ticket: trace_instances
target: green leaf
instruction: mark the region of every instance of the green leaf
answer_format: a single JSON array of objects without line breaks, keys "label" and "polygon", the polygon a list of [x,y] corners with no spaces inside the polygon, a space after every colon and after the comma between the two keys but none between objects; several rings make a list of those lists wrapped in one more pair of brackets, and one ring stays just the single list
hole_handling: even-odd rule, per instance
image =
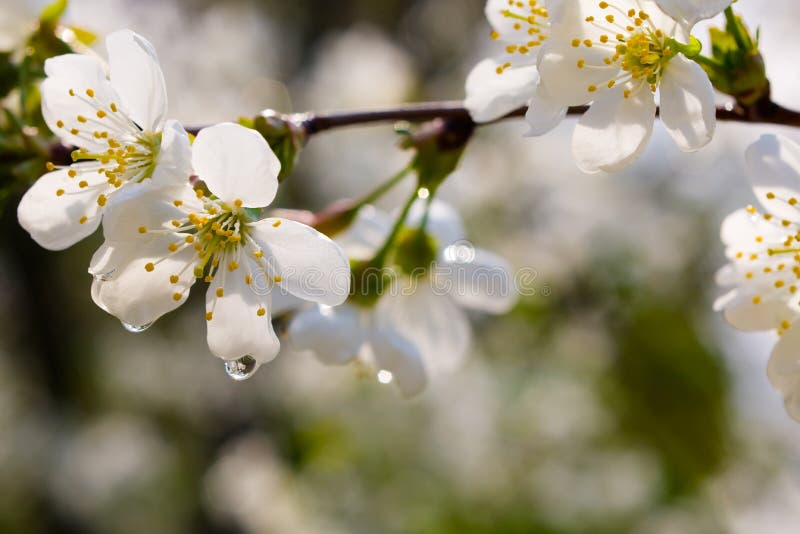
[{"label": "green leaf", "polygon": [[18,82],[18,68],[11,62],[11,53],[0,53],[0,99],[6,97],[16,86]]}]

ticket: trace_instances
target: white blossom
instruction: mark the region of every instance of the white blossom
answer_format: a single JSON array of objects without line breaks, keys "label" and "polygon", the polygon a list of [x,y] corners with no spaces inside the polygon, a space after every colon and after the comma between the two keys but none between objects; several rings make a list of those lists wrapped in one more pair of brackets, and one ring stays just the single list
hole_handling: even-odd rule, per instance
[{"label": "white blossom", "polygon": [[127,324],[145,326],[185,302],[196,279],[203,279],[209,284],[206,299],[207,340],[212,353],[228,362],[250,355],[258,365],[273,359],[280,347],[271,323],[271,292],[277,288],[300,298],[331,306],[342,303],[349,292],[349,265],[340,248],[325,236],[306,225],[280,218],[256,219],[252,210],[269,204],[277,192],[280,163],[259,133],[229,122],[205,129],[198,134],[192,149],[193,167],[209,191],[183,184],[164,188],[148,183],[134,185],[109,206],[104,227],[105,242],[92,261],[90,271],[96,277],[91,294],[98,305]]},{"label": "white blossom", "polygon": [[73,164],[67,167],[47,166],[52,171],[40,178],[23,197],[18,208],[19,222],[41,246],[54,250],[67,248],[95,231],[110,200],[129,186],[148,180],[163,186],[185,183],[191,174],[189,139],[180,123],[166,120],[167,98],[164,80],[155,51],[148,41],[127,29],[110,34],[106,42],[109,54],[108,77],[105,64],[91,55],[68,54],[48,59],[45,64],[46,78],[41,85],[42,112],[47,125],[65,145],[79,147],[72,154]]}]

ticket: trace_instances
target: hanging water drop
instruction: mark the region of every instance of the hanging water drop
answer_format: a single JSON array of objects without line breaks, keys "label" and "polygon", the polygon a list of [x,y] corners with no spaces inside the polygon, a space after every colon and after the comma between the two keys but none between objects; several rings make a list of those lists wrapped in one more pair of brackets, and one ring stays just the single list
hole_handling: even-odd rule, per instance
[{"label": "hanging water drop", "polygon": [[225,371],[230,378],[236,381],[243,381],[248,379],[254,375],[260,365],[252,356],[247,355],[237,360],[226,361],[224,367],[225,367]]},{"label": "hanging water drop", "polygon": [[143,332],[152,326],[153,322],[147,323],[143,325],[135,325],[123,322],[122,323],[123,327],[129,332],[134,333],[139,333]]},{"label": "hanging water drop", "polygon": [[388,384],[392,382],[394,377],[393,378],[393,373],[387,370],[378,370],[377,377],[378,381],[382,384]]}]

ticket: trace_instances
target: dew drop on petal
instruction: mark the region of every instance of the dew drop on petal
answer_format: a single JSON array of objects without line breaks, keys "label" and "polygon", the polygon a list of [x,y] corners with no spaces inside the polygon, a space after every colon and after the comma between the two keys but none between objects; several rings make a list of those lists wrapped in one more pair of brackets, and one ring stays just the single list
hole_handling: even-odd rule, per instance
[{"label": "dew drop on petal", "polygon": [[377,374],[377,380],[382,384],[387,384],[391,383],[393,379],[393,375],[390,371],[386,370],[380,370]]},{"label": "dew drop on petal", "polygon": [[253,376],[259,367],[258,362],[251,356],[247,355],[237,360],[226,361],[224,365],[226,374],[232,379],[236,381],[243,381],[248,379]]},{"label": "dew drop on petal", "polygon": [[123,322],[122,323],[123,327],[129,332],[134,333],[139,333],[143,332],[152,326],[153,322],[142,325],[135,325]]}]

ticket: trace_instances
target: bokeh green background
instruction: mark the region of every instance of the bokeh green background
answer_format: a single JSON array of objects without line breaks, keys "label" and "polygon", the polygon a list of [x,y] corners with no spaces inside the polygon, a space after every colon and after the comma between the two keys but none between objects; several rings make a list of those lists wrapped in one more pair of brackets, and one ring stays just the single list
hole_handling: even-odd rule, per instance
[{"label": "bokeh green background", "polygon": [[[474,316],[474,349],[464,370],[434,382],[426,393],[410,402],[356,368],[327,368],[289,348],[244,384],[230,381],[205,345],[202,293],[143,333],[131,334],[90,302],[87,261],[101,240],[98,235],[60,254],[42,250],[17,226],[13,195],[2,215],[0,256],[0,532],[27,533],[527,533],[580,534],[793,533],[800,522],[800,434],[763,376],[772,338],[737,334],[712,313],[714,271],[723,261],[717,234],[724,213],[750,200],[741,153],[765,128],[722,124],[713,144],[698,155],[681,155],[659,130],[642,160],[621,175],[585,176],[576,171],[569,157],[570,122],[545,139],[524,139],[524,124],[514,122],[480,130],[460,169],[443,188],[442,196],[460,208],[475,244],[504,254],[516,267],[534,270],[533,292],[505,317]],[[492,50],[480,0],[194,1],[73,0],[64,21],[103,34],[127,26],[145,35],[158,49],[168,81],[172,114],[191,127],[250,115],[267,106],[287,111],[366,108],[416,100],[461,98],[468,68]],[[337,199],[358,195],[399,170],[409,156],[398,149],[391,125],[331,133],[312,140],[278,199],[282,207],[320,208]],[[791,56],[778,54],[792,41],[784,31],[793,16],[791,2],[771,2],[768,15],[758,0],[738,2],[763,27],[770,74],[785,104],[792,104]],[[38,8],[35,2],[0,0],[15,13]],[[395,207],[402,191],[382,205]]]}]

